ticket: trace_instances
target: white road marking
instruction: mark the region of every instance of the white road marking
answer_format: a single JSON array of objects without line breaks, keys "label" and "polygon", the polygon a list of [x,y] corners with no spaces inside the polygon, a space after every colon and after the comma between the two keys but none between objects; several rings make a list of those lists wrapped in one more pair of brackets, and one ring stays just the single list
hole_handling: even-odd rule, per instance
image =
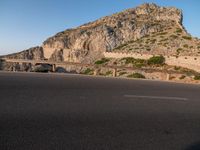
[{"label": "white road marking", "polygon": [[179,97],[167,97],[163,96],[165,97],[159,96],[148,96],[134,95],[124,95],[124,97],[131,98],[139,98],[154,99],[159,99],[172,100],[187,101],[188,99],[187,98]]}]

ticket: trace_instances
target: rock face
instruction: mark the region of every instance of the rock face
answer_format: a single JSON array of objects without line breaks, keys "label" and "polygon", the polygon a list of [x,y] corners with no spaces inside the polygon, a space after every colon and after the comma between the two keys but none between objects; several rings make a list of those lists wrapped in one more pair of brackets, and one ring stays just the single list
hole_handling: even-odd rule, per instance
[{"label": "rock face", "polygon": [[31,48],[27,50],[21,52],[8,55],[4,56],[4,57],[12,59],[28,59],[32,60],[32,59],[36,60],[40,60],[44,59],[44,57],[43,48],[41,47],[34,47],[32,48]]},{"label": "rock face", "polygon": [[168,8],[160,7],[154,4],[144,4],[134,9],[129,9],[111,16],[104,17],[98,20],[81,26],[77,28],[65,30],[46,40],[43,44],[44,53],[44,57],[50,58],[55,51],[62,50],[64,55],[64,60],[69,61],[81,62],[85,61],[90,62],[102,56],[102,52],[107,51],[112,51],[116,47],[131,40],[135,40],[154,32],[159,32],[166,29],[170,26],[174,25],[179,26],[182,30],[182,15],[181,11],[175,8]]},{"label": "rock face", "polygon": [[175,30],[179,29],[182,33],[187,35],[187,33],[182,25],[182,14],[181,10],[171,7],[160,7],[155,4],[143,4],[138,7],[126,10],[122,12],[107,16],[93,22],[88,23],[76,28],[68,29],[53,36],[44,41],[42,46],[33,48],[19,53],[8,55],[5,57],[13,58],[36,59],[48,59],[58,61],[63,61],[82,62],[93,63],[97,59],[103,57],[103,52],[108,51],[112,51],[116,49],[120,50],[119,47],[131,41],[136,41],[141,39],[154,33],[170,32],[173,28]]}]

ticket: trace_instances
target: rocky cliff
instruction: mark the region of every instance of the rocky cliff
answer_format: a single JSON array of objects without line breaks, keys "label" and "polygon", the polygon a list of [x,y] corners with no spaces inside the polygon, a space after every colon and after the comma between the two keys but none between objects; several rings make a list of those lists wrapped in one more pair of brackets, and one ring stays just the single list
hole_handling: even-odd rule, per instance
[{"label": "rocky cliff", "polygon": [[[144,38],[151,35],[161,34],[157,36],[163,36],[162,34],[166,32],[172,32],[170,31],[180,30],[181,34],[188,35],[183,26],[182,25],[182,14],[181,10],[171,7],[160,7],[155,4],[144,4],[134,8],[128,9],[122,12],[107,16],[93,22],[88,23],[76,28],[68,29],[64,31],[59,33],[43,42],[42,46],[34,48],[14,54],[8,55],[5,57],[15,58],[38,59],[49,59],[59,61],[88,62],[93,62],[97,59],[103,57],[103,52],[107,51],[120,50],[127,50],[128,48],[120,49],[123,47],[129,45],[126,43],[132,43],[132,45],[135,45],[134,42]],[[149,47],[147,43],[143,43],[139,49],[145,49]],[[136,48],[141,45],[136,46],[131,46],[133,50],[137,50]],[[158,51],[156,46],[154,44],[154,49],[151,51]],[[174,44],[177,47],[181,45],[175,43],[171,46],[172,48]],[[159,44],[156,40],[155,44],[158,45]],[[194,45],[191,49],[195,49]],[[165,48],[162,50],[166,50]],[[151,41],[148,42],[152,43]]]},{"label": "rocky cliff", "polygon": [[182,25],[182,15],[181,11],[175,8],[170,8],[160,7],[154,4],[144,4],[136,8],[129,9],[119,13],[110,16],[104,17],[98,20],[81,26],[73,29],[69,29],[59,33],[45,41],[42,46],[44,51],[44,55],[46,58],[50,58],[52,54],[56,51],[62,50],[64,60],[69,61],[81,62],[85,61],[90,62],[100,57],[104,51],[111,51],[115,48],[131,40],[134,41],[152,33],[164,31],[171,27],[175,26],[180,28],[185,31]]}]

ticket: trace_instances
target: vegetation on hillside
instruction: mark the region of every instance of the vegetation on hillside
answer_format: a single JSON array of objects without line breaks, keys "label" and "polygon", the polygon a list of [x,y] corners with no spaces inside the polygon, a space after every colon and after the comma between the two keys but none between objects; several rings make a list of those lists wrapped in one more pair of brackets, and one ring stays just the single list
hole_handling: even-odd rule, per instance
[{"label": "vegetation on hillside", "polygon": [[177,55],[175,56],[184,55],[188,55],[188,53],[196,55],[196,54],[200,54],[200,46],[199,44],[200,42],[197,38],[196,40],[188,34],[182,29],[178,27],[175,26],[165,30],[163,30],[156,32],[149,33],[149,35],[146,35],[140,38],[135,40],[131,39],[127,42],[122,44],[115,48],[114,47],[114,51],[121,52],[131,52],[143,54],[148,54],[155,55],[158,53],[164,55]]},{"label": "vegetation on hillside", "polygon": [[162,55],[160,56],[154,56],[147,60],[149,65],[163,65],[165,63],[165,59]]},{"label": "vegetation on hillside", "polygon": [[104,63],[109,62],[109,59],[105,58],[100,59],[102,60],[98,60],[94,63],[98,65],[102,64],[106,64]]},{"label": "vegetation on hillside", "polygon": [[138,67],[139,68],[146,65],[146,60],[142,59],[136,59],[132,57],[125,57],[127,58],[122,58],[121,61],[125,61],[125,64],[131,64],[135,67]]},{"label": "vegetation on hillside", "polygon": [[88,68],[82,72],[82,74],[91,75],[92,75],[94,70],[89,68]]},{"label": "vegetation on hillside", "polygon": [[200,80],[200,75],[195,75],[194,78],[194,80]]},{"label": "vegetation on hillside", "polygon": [[131,57],[126,57],[121,59],[121,61],[125,61],[125,64],[131,64],[135,67],[140,68],[144,66],[157,65],[164,65],[165,61],[165,59],[162,55],[160,56],[154,56],[146,60],[144,59],[138,59]]},{"label": "vegetation on hillside", "polygon": [[127,76],[129,78],[138,78],[145,79],[145,76],[139,73],[133,73]]}]

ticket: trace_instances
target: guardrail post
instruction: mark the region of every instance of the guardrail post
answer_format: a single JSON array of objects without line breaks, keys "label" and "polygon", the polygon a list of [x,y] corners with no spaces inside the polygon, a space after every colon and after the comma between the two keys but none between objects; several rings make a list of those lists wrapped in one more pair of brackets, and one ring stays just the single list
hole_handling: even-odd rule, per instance
[{"label": "guardrail post", "polygon": [[19,71],[21,71],[23,67],[22,65],[24,64],[21,62],[19,62]]},{"label": "guardrail post", "polygon": [[52,72],[55,72],[56,70],[56,64],[52,64]]},{"label": "guardrail post", "polygon": [[12,66],[12,71],[15,72],[16,72],[15,66]]},{"label": "guardrail post", "polygon": [[96,70],[95,68],[93,75],[96,76],[98,72],[97,68]]},{"label": "guardrail post", "polygon": [[167,81],[169,81],[170,77],[170,75],[171,74],[167,73],[166,78]]},{"label": "guardrail post", "polygon": [[117,69],[115,67],[113,70],[113,77],[116,77]]}]

